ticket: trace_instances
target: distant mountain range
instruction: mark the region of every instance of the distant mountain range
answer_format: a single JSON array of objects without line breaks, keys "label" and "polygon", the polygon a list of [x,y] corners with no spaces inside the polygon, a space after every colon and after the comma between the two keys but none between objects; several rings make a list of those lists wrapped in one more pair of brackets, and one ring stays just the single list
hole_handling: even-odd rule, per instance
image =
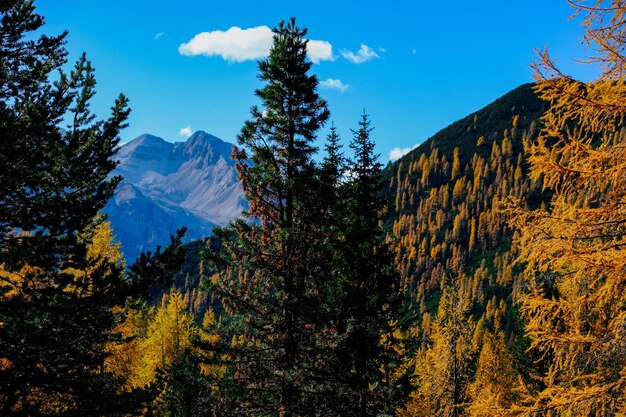
[{"label": "distant mountain range", "polygon": [[230,157],[233,145],[207,133],[198,130],[185,142],[173,143],[152,135],[144,134],[121,146],[116,156],[119,164],[112,174],[122,176],[123,180],[105,209],[117,237],[121,241],[122,249],[127,260],[133,262],[141,251],[154,250],[157,246],[169,243],[169,236],[184,225],[188,228],[185,239],[189,241],[210,235],[213,226],[227,224],[241,213],[246,204],[234,165]]}]

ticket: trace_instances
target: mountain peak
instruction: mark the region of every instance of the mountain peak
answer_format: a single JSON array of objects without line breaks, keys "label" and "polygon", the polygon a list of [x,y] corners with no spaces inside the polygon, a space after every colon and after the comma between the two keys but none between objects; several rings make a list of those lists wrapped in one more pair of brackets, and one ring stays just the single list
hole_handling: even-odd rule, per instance
[{"label": "mountain peak", "polygon": [[[474,152],[486,157],[490,154],[492,142],[506,129],[513,128],[513,119],[518,119],[516,122],[518,130],[528,130],[546,109],[546,103],[538,97],[534,90],[534,83],[526,83],[515,88],[481,109],[455,122],[438,132],[401,158],[390,164],[389,172],[395,172],[396,167],[403,163],[403,171],[407,170],[410,162],[419,160],[420,156],[424,154],[428,155],[436,147],[441,155],[445,155],[451,161],[453,157],[454,148],[460,148],[462,166],[468,163]],[[482,136],[485,143],[481,146],[476,146]],[[523,145],[517,142],[512,145],[517,149]]]},{"label": "mountain peak", "polygon": [[158,153],[173,146],[172,144],[159,137],[145,133],[126,143],[121,146],[118,152],[118,157],[123,158],[133,154],[143,153],[146,152],[151,153],[155,151]]},{"label": "mountain peak", "polygon": [[189,143],[203,142],[205,141],[217,145],[225,143],[223,140],[202,130],[198,130],[189,137],[186,142]]},{"label": "mountain peak", "polygon": [[221,157],[229,161],[232,145],[210,134],[203,131],[196,131],[183,144],[185,154],[192,156],[199,156],[203,159],[208,158],[213,164]]},{"label": "mountain peak", "polygon": [[145,133],[132,140],[125,144],[125,146],[129,146],[136,145],[134,146],[149,145],[157,145],[167,143],[163,138],[152,135],[148,133]]}]

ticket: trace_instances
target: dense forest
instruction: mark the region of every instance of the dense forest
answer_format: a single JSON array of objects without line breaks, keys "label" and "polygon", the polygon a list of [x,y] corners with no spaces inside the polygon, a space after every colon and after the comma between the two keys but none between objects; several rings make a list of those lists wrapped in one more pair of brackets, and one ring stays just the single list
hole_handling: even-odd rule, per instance
[{"label": "dense forest", "polygon": [[[248,205],[245,215],[204,240],[182,245],[183,227],[169,243],[127,264],[108,220],[100,213],[121,179],[110,175],[116,164],[114,155],[131,109],[122,94],[102,120],[89,110],[95,91],[95,71],[84,53],[69,71],[64,33],[55,36],[41,35],[44,20],[30,0],[4,0],[0,5],[0,319],[0,415],[5,416],[455,416],[626,416],[626,133],[624,126],[626,87],[626,5],[617,0],[572,6],[584,18],[585,42],[599,71],[597,80],[582,83],[562,73],[546,50],[539,50],[533,66],[536,79],[443,130],[394,163],[383,167],[375,151],[375,134],[370,114],[356,113],[351,138],[340,138],[307,55],[307,32],[293,18],[276,26],[269,55],[258,62],[258,105],[252,107],[232,153]],[[323,127],[331,125],[322,150],[313,146]]]}]

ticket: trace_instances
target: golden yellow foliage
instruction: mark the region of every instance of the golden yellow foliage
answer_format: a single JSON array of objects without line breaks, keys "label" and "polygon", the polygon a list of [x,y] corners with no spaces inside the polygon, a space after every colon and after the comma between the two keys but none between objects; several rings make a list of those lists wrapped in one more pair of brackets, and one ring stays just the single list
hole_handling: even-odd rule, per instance
[{"label": "golden yellow foliage", "polygon": [[[214,351],[207,349],[216,346],[219,342],[220,336],[216,329],[218,323],[213,309],[209,308],[205,313],[199,335],[200,341],[204,349],[198,354],[204,360],[200,365],[201,373],[210,380],[214,381],[223,377],[226,371],[226,366],[222,364],[217,359]],[[212,389],[216,389],[214,385]]]},{"label": "golden yellow foliage", "polygon": [[142,305],[135,307],[128,307],[122,312],[117,313],[122,314],[126,317],[112,331],[121,336],[121,340],[107,345],[107,351],[109,355],[105,362],[106,369],[114,374],[123,378],[125,382],[123,388],[129,391],[139,385],[138,377],[143,353],[142,349],[143,345],[143,339],[147,332],[149,318],[147,308]]},{"label": "golden yellow foliage", "polygon": [[466,390],[469,377],[468,367],[472,353],[471,337],[473,324],[466,317],[466,307],[459,298],[458,289],[453,286],[444,289],[436,321],[432,325],[432,333],[429,344],[418,352],[413,363],[415,371],[412,379],[413,391],[405,408],[397,411],[399,417],[459,416],[463,415],[466,401]]},{"label": "golden yellow foliage", "polygon": [[481,350],[477,368],[475,378],[468,388],[470,401],[467,414],[472,417],[498,417],[506,415],[516,397],[517,381],[513,367],[514,360],[513,356],[507,349],[503,332],[497,332],[497,334],[486,333],[483,337]]},{"label": "golden yellow foliage", "polygon": [[[80,270],[73,268],[69,268],[63,272],[71,274],[75,277],[74,284],[66,289],[69,291],[78,291],[86,295],[93,287],[92,279],[97,276],[101,279],[107,280],[113,271],[111,268],[124,269],[125,263],[121,250],[121,243],[115,241],[115,237],[110,222],[106,221],[100,221],[95,227],[90,240],[87,245],[87,257],[88,265],[85,270]],[[106,271],[102,278],[94,271],[100,270]]]},{"label": "golden yellow foliage", "polygon": [[0,284],[7,289],[2,295],[3,298],[9,299],[21,293],[23,288],[37,286],[38,289],[42,289],[44,282],[34,279],[34,278],[42,273],[41,269],[36,267],[32,267],[28,265],[24,265],[18,272],[10,272],[5,269],[4,265],[0,265]]},{"label": "golden yellow foliage", "polygon": [[191,344],[197,330],[193,322],[193,318],[188,312],[182,294],[176,290],[171,290],[170,294],[163,296],[161,304],[148,324],[146,338],[140,344],[141,358],[137,374],[133,380],[133,386],[145,386],[154,380],[157,370],[166,368],[174,362]]},{"label": "golden yellow foliage", "polygon": [[540,60],[536,65],[538,83],[537,92],[552,105],[543,118],[544,129],[538,141],[527,147],[532,179],[553,190],[554,196],[550,205],[533,211],[519,210],[514,224],[520,229],[519,243],[528,278],[528,292],[522,297],[523,311],[528,318],[526,329],[532,340],[532,348],[548,361],[548,369],[540,380],[545,389],[529,390],[526,401],[518,410],[525,415],[568,416],[613,416],[626,414],[626,231],[626,142],[623,127],[626,115],[626,58],[624,51],[626,28],[626,4],[623,0],[598,1],[592,6],[576,6],[579,13],[585,13],[586,40],[599,54],[590,61],[599,62],[603,74],[594,82],[582,83],[560,73],[545,50],[540,52]]},{"label": "golden yellow foliage", "polygon": [[[407,357],[407,351],[406,340],[407,336],[400,326],[397,320],[392,320],[389,324],[389,330],[380,335],[380,343],[386,351],[393,351],[398,357],[405,358]],[[384,376],[382,381],[397,380],[407,374],[408,370],[413,365],[413,360],[409,358],[398,365],[386,363],[381,363],[380,368],[379,369]]]}]

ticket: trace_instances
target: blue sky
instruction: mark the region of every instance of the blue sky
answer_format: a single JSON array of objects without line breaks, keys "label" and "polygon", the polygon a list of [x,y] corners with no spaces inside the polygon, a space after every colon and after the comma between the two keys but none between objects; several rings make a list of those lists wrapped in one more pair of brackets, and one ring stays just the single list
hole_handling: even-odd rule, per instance
[{"label": "blue sky", "polygon": [[[227,31],[233,27],[244,29],[272,26],[295,15],[299,24],[309,29],[309,39],[318,41],[313,71],[328,85],[319,92],[329,103],[333,120],[346,143],[364,108],[370,115],[375,129],[372,136],[385,163],[394,148],[410,148],[453,122],[482,107],[519,85],[532,80],[531,64],[535,49],[547,46],[565,71],[583,79],[589,79],[594,70],[574,63],[582,57],[580,20],[568,21],[571,9],[565,0],[530,0],[515,2],[503,0],[393,1],[347,1],[285,2],[116,0],[100,1],[70,0],[36,0],[38,11],[46,17],[45,33],[53,34],[69,29],[68,46],[72,60],[85,50],[97,70],[98,92],[93,108],[100,115],[105,115],[119,92],[123,92],[130,98],[132,113],[129,127],[121,134],[124,142],[144,133],[151,133],[171,141],[185,140],[180,130],[204,130],[232,143],[256,101],[253,92],[258,86],[256,61],[244,59],[263,52],[264,28],[251,32]],[[200,51],[215,52],[214,56],[192,55]],[[252,47],[236,46],[243,40],[251,42]],[[203,32],[210,33],[189,42]]]}]

